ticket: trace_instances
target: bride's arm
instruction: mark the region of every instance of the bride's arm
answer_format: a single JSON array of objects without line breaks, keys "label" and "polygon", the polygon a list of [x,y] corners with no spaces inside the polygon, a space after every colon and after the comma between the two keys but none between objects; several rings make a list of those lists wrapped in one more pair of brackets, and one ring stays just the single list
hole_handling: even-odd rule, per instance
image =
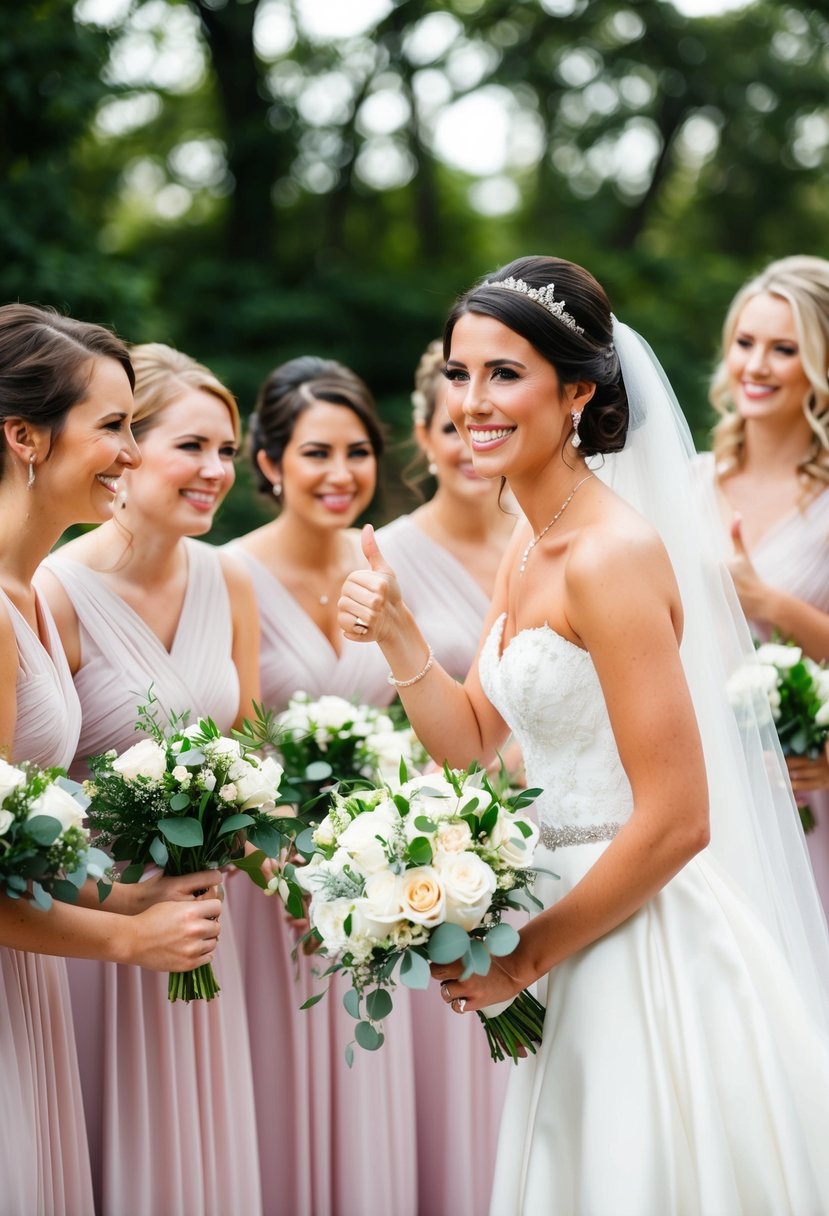
[{"label": "bride's arm", "polygon": [[[521,945],[485,977],[451,982],[451,996],[467,996],[467,1010],[509,998],[574,953],[613,930],[652,897],[708,842],[708,800],[705,767],[695,716],[680,657],[674,623],[679,602],[672,571],[661,544],[653,538],[620,542],[586,534],[574,548],[567,570],[568,621],[589,652],[599,676],[618,750],[632,789],[634,810],[629,820],[580,882],[561,900],[537,916],[520,931]],[[433,968],[437,979],[459,974],[455,968]]]},{"label": "bride's arm", "polygon": [[[398,685],[400,698],[416,734],[434,760],[463,769],[473,760],[489,763],[508,736],[508,728],[482,690],[478,676],[478,653],[494,622],[506,606],[504,570],[509,568],[510,552],[509,548],[498,578],[491,608],[483,627],[481,642],[467,679],[461,686],[434,659],[424,677],[406,686],[405,682],[424,670],[429,658],[429,644],[402,599],[394,573],[382,557],[369,525],[363,531],[363,546],[370,568],[355,571],[345,582],[339,604],[339,625],[347,637],[357,641],[377,641],[388,663],[392,674],[405,685]],[[358,617],[370,627],[365,635],[354,631],[353,626]]]}]

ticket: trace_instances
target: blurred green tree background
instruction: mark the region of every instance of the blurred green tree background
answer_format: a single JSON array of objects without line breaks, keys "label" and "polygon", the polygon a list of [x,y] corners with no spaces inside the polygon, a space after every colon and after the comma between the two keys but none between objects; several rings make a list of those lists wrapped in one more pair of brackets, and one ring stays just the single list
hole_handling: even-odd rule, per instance
[{"label": "blurred green tree background", "polygon": [[[263,375],[284,359],[309,351],[342,359],[368,380],[396,440],[387,477],[387,514],[410,506],[399,481],[413,368],[456,294],[480,275],[523,252],[552,252],[584,263],[607,285],[616,311],[646,335],[666,366],[701,447],[711,422],[705,394],[725,307],[742,280],[772,258],[799,251],[828,256],[829,22],[821,4],[761,0],[715,16],[687,16],[667,0],[618,3],[587,0],[77,0],[22,0],[0,7],[0,299],[45,303],[115,327],[128,341],[164,340],[207,362],[231,386],[247,414]],[[263,517],[243,475],[212,536],[221,541]]]}]

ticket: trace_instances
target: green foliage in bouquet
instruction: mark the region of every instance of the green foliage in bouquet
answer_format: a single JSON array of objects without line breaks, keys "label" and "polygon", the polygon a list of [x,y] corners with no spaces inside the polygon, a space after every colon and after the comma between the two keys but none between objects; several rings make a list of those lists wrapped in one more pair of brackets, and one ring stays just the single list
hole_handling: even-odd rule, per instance
[{"label": "green foliage in bouquet", "polygon": [[333,793],[375,788],[377,780],[396,775],[402,757],[412,769],[425,763],[428,757],[404,717],[396,719],[374,706],[353,703],[339,696],[327,695],[315,700],[298,692],[275,720],[278,735],[275,746],[284,769],[281,800],[295,804],[300,820],[314,826],[328,814]]},{"label": "green foliage in bouquet", "polygon": [[97,880],[101,899],[105,898],[110,886],[105,877],[111,865],[110,857],[97,848],[92,847],[83,820],[88,801],[79,785],[69,780],[61,768],[41,769],[25,761],[19,768],[0,759],[0,892],[13,899],[29,898],[46,911],[54,899],[77,904],[80,889],[89,877]]},{"label": "green foliage in bouquet", "polygon": [[[261,867],[266,857],[276,858],[291,843],[294,833],[293,819],[275,815],[282,771],[274,758],[256,756],[267,723],[260,715],[233,738],[224,737],[210,718],[187,725],[188,715],[171,715],[165,728],[158,723],[157,702],[151,693],[147,704],[138,708],[137,728],[147,736],[119,756],[113,750],[89,760],[92,778],[86,787],[90,799],[89,822],[117,862],[126,862],[120,881],[138,882],[148,865],[155,864],[169,874],[178,875],[219,868],[232,863],[244,870],[263,889],[268,886]],[[210,964],[188,973],[170,975],[169,999],[211,999],[219,990]]]},{"label": "green foliage in bouquet", "polygon": [[[444,767],[443,773],[411,778],[401,760],[398,789],[387,786],[333,796],[330,814],[311,832],[297,838],[297,848],[308,856],[308,865],[295,872],[296,879],[311,895],[310,922],[325,954],[338,956],[324,975],[348,974],[352,986],[343,999],[346,1009],[356,1019],[355,1044],[367,1050],[377,1050],[384,1042],[383,1021],[393,1009],[392,991],[398,981],[411,988],[426,988],[430,981],[430,963],[461,962],[464,977],[488,972],[493,958],[510,954],[519,943],[517,931],[501,919],[506,910],[530,912],[541,906],[531,891],[535,875],[531,862],[538,835],[536,826],[521,813],[541,791],[524,789],[509,797],[499,797],[486,773],[479,769],[460,772]],[[506,1011],[493,1018],[481,1013],[494,1060],[536,1051],[543,1027],[543,1008],[529,992],[522,992]],[[308,1008],[326,995],[323,991],[305,1003]],[[345,1051],[349,1065],[354,1057],[351,1043]]]}]

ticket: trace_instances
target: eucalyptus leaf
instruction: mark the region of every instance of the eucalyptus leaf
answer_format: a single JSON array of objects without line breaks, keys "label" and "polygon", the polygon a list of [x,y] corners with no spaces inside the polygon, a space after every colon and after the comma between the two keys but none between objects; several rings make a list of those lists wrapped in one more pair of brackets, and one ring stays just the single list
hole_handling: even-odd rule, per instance
[{"label": "eucalyptus leaf", "polygon": [[256,824],[247,830],[247,838],[256,848],[261,850],[269,857],[273,858],[278,857],[285,843],[285,839],[275,826],[266,823],[262,824]]},{"label": "eucalyptus leaf", "polygon": [[416,866],[422,866],[429,865],[433,858],[433,852],[432,845],[424,835],[413,838],[408,847],[406,854],[411,863]]},{"label": "eucalyptus leaf", "polygon": [[245,813],[238,813],[230,816],[224,821],[218,834],[220,837],[229,834],[237,832],[247,827],[255,822],[253,817]]},{"label": "eucalyptus leaf", "polygon": [[493,956],[500,957],[510,954],[516,949],[520,942],[519,934],[510,924],[502,923],[492,928],[486,935],[485,940],[486,947]]},{"label": "eucalyptus leaf", "polygon": [[204,834],[202,826],[198,819],[187,817],[164,817],[158,821],[157,826],[162,835],[171,843],[176,846],[189,848],[201,846],[204,842]]},{"label": "eucalyptus leaf", "polygon": [[54,898],[70,904],[77,904],[79,896],[77,887],[72,883],[63,879],[58,879],[51,884],[51,892]]},{"label": "eucalyptus leaf", "polygon": [[378,988],[368,994],[366,998],[366,1011],[369,1018],[373,1021],[380,1021],[391,1013],[393,1006],[392,997],[386,989]]},{"label": "eucalyptus leaf", "polygon": [[427,949],[429,958],[433,963],[442,964],[448,964],[462,958],[467,953],[470,941],[468,933],[459,926],[449,923],[443,923],[433,931],[428,943]]},{"label": "eucalyptus leaf", "polygon": [[45,911],[51,907],[53,901],[51,897],[38,882],[32,882],[32,891],[33,899],[36,905]]},{"label": "eucalyptus leaf", "polygon": [[190,796],[186,793],[180,792],[171,796],[169,800],[169,805],[171,810],[176,813],[186,809],[190,804]]},{"label": "eucalyptus leaf", "polygon": [[360,1009],[360,998],[358,992],[353,988],[349,988],[343,997],[343,1004],[347,1012],[355,1019],[360,1019],[362,1015]]},{"label": "eucalyptus leaf", "polygon": [[400,980],[406,986],[413,989],[426,990],[429,986],[431,979],[431,974],[427,960],[416,951],[410,948],[403,953],[400,969]]},{"label": "eucalyptus leaf", "polygon": [[308,827],[298,834],[294,842],[294,846],[301,855],[308,857],[312,855],[315,850],[313,836],[314,828]]},{"label": "eucalyptus leaf", "polygon": [[307,781],[318,782],[325,780],[332,776],[333,770],[331,766],[328,762],[322,760],[318,760],[310,763],[305,769],[304,776]]},{"label": "eucalyptus leaf", "polygon": [[472,939],[470,943],[470,964],[474,973],[481,975],[487,975],[491,966],[491,957],[490,952],[485,944],[477,939]]},{"label": "eucalyptus leaf", "polygon": [[354,1057],[354,1052],[352,1044],[348,1044],[345,1049],[345,1061],[348,1068],[353,1067]]},{"label": "eucalyptus leaf", "polygon": [[125,868],[121,875],[121,882],[127,884],[135,883],[141,879],[144,871],[144,864],[141,862],[134,862]]},{"label": "eucalyptus leaf", "polygon": [[36,815],[26,821],[26,831],[38,844],[47,847],[53,844],[61,834],[62,826],[59,820],[50,815]]},{"label": "eucalyptus leaf", "polygon": [[370,1051],[376,1051],[382,1046],[383,1040],[383,1035],[377,1031],[370,1021],[359,1021],[355,1029],[355,1038],[359,1046],[365,1050]]},{"label": "eucalyptus leaf", "polygon": [[166,866],[169,856],[169,852],[166,845],[160,836],[154,836],[149,845],[149,852],[154,862],[162,869]]},{"label": "eucalyptus leaf", "polygon": [[426,816],[420,815],[415,818],[414,823],[415,826],[420,832],[433,833],[437,830],[437,825],[430,819]]},{"label": "eucalyptus leaf", "polygon": [[236,868],[246,873],[260,889],[265,890],[268,886],[268,881],[261,868],[266,856],[261,850],[257,850],[252,853],[234,859],[233,863]]}]

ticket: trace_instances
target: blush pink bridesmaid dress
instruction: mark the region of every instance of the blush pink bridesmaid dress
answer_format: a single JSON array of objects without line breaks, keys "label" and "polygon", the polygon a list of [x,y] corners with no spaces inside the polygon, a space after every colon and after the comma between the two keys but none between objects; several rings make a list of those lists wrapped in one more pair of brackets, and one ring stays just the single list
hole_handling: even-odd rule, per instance
[{"label": "blush pink bridesmaid dress", "polygon": [[[97,1205],[102,1216],[259,1216],[261,1205],[257,1133],[246,1009],[230,897],[223,908],[221,945],[214,966],[222,992],[213,1002],[169,1003],[166,975],[125,965],[73,962],[69,970]],[[86,758],[111,748],[122,750],[134,743],[136,707],[145,702],[150,685],[164,710],[212,717],[222,731],[230,729],[239,708],[239,680],[231,657],[232,629],[230,604],[217,550],[203,542],[187,539],[188,583],[177,631],[169,652],[140,616],[119,597],[97,573],[57,552],[46,563],[73,603],[80,626],[81,666],[74,677],[83,715],[74,773],[83,776]]]},{"label": "blush pink bridesmaid dress", "polygon": [[[0,947],[0,1216],[92,1216],[93,1196],[65,960]],[[82,715],[56,628],[44,603],[37,604],[48,651],[12,602],[0,591],[0,601],[11,619],[18,647],[17,718],[12,760],[30,760],[42,766],[68,766],[74,754]]]},{"label": "blush pink bridesmaid dress", "polygon": [[[810,501],[804,510],[796,510],[769,530],[752,550],[750,556],[757,572],[764,582],[804,601],[829,614],[829,489],[825,489]],[[816,828],[805,837],[816,881],[824,910],[829,918],[829,791],[811,793],[805,798],[816,819]],[[715,463],[713,453],[707,452],[696,457],[696,472],[716,490]],[[771,632],[766,623],[750,621],[752,634],[767,641]]]},{"label": "blush pink bridesmaid dress", "polygon": [[[322,986],[314,977],[328,965],[320,957],[290,957],[297,939],[276,901],[263,908],[257,892],[241,887],[239,878],[234,879],[233,901],[240,935],[253,1053],[257,1063],[255,1079],[265,1216],[414,1216],[417,1210],[414,1078],[409,992],[398,987],[385,1045],[375,1055],[357,1049],[351,1071],[344,1062],[344,1047],[353,1038],[354,1022],[341,1003],[345,985],[339,983],[313,1009],[302,1011],[299,1005]],[[261,622],[260,656],[262,701],[280,711],[297,690],[315,697],[328,693],[376,705],[387,705],[394,694],[386,679],[388,668],[378,648],[344,641],[340,655],[281,583],[255,558],[234,544],[230,550],[244,562],[254,581]]]},{"label": "blush pink bridesmaid dress", "polygon": [[[479,1020],[454,1016],[441,999],[437,983],[412,995],[418,1159],[419,1216],[483,1216],[489,1209],[499,1125],[510,1067],[506,1062],[493,1064]],[[485,592],[452,554],[425,534],[411,517],[403,516],[377,531],[378,546],[397,576],[404,599],[442,666],[457,679],[464,679],[472,665],[489,602]]]}]

